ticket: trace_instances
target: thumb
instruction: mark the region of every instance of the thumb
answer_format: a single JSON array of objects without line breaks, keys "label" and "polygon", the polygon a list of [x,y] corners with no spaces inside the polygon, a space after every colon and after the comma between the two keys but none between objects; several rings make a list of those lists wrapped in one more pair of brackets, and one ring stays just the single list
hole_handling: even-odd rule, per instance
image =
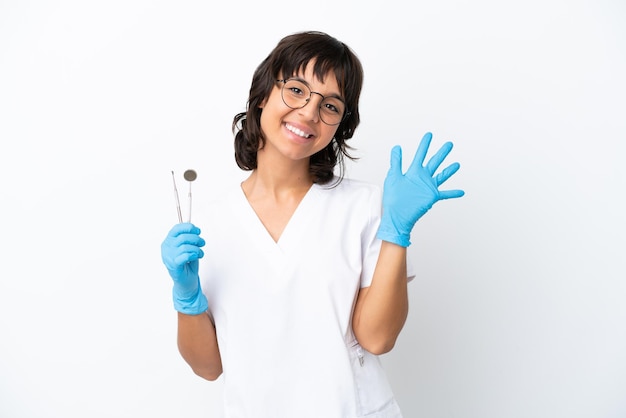
[{"label": "thumb", "polygon": [[390,165],[389,174],[396,174],[402,175],[402,151],[401,146],[397,145],[392,148],[390,158]]}]

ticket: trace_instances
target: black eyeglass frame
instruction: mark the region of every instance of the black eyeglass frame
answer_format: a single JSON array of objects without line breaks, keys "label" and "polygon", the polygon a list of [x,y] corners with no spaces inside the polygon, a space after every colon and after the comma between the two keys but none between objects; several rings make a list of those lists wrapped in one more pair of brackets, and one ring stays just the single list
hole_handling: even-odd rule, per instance
[{"label": "black eyeglass frame", "polygon": [[[318,92],[312,91],[309,85],[303,79],[297,78],[292,77],[287,79],[277,79],[276,82],[283,83],[281,90],[281,98],[286,106],[292,109],[300,109],[305,107],[309,102],[312,96],[312,94],[316,94],[322,97],[321,104],[326,98],[327,97]],[[284,88],[286,84],[289,80],[293,80],[301,82],[306,85],[310,92],[309,96],[305,101],[303,105],[299,107],[293,107],[287,104],[283,95]],[[326,124],[330,126],[336,126],[342,123],[351,113],[348,108],[347,105],[343,99],[335,96],[338,99],[343,102],[346,107],[343,115],[340,121],[334,124],[327,123],[321,115],[321,105],[317,107],[320,120]]]}]

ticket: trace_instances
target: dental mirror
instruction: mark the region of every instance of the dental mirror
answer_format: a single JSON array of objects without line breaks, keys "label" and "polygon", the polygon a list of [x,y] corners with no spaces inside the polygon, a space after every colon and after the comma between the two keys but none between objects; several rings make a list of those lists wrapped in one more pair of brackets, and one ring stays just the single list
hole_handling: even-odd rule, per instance
[{"label": "dental mirror", "polygon": [[187,180],[189,185],[188,196],[188,222],[191,223],[192,203],[192,197],[191,186],[193,181],[197,179],[197,174],[195,170],[190,169],[185,171],[183,175],[185,179],[186,180]]}]

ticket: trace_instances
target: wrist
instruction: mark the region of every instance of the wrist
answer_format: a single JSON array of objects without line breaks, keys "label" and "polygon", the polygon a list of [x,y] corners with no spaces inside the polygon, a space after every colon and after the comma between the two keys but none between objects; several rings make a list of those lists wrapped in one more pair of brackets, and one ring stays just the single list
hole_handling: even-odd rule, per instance
[{"label": "wrist", "polygon": [[200,287],[199,278],[197,278],[195,283],[190,286],[183,287],[180,283],[175,283],[172,290],[173,302],[175,310],[185,314],[196,315],[202,313],[208,309],[208,302]]},{"label": "wrist", "polygon": [[379,239],[404,247],[408,247],[410,244],[410,229],[408,232],[394,222],[392,217],[383,212],[383,213],[376,237]]},{"label": "wrist", "polygon": [[408,235],[399,234],[395,232],[387,230],[383,230],[379,229],[376,236],[380,240],[392,243],[402,247],[408,247],[411,243]]}]

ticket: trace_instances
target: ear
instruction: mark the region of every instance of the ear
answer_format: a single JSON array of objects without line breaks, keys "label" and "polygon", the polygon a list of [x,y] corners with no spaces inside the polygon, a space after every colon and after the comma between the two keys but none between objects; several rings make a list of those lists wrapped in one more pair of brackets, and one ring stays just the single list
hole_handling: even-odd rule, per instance
[{"label": "ear", "polygon": [[267,98],[266,98],[258,105],[258,109],[259,108],[263,109],[265,106],[267,102]]}]

